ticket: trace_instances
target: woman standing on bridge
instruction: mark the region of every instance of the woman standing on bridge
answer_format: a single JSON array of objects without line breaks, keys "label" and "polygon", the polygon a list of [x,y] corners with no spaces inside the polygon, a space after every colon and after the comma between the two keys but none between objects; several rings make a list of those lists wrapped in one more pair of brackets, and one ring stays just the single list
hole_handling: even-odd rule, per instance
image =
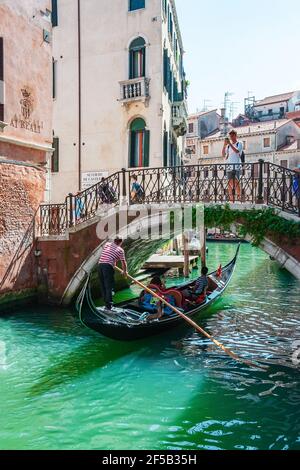
[{"label": "woman standing on bridge", "polygon": [[106,309],[109,314],[113,313],[112,308],[112,297],[114,285],[114,269],[117,263],[121,261],[125,277],[127,277],[127,264],[124,251],[121,247],[123,240],[117,237],[112,243],[107,243],[104,247],[101,256],[99,260],[98,270],[101,289],[103,298],[105,302]]}]

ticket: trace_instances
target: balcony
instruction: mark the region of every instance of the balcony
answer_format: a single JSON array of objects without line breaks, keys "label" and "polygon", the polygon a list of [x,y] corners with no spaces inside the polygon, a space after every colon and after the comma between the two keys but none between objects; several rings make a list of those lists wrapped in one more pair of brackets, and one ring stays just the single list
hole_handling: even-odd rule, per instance
[{"label": "balcony", "polygon": [[119,82],[120,84],[120,98],[119,100],[122,104],[127,105],[133,102],[140,101],[147,103],[150,98],[149,89],[150,79],[143,77],[137,78]]},{"label": "balcony", "polygon": [[187,120],[188,116],[188,113],[185,101],[182,101],[178,102],[174,102],[172,106],[172,125],[175,132],[178,137],[180,136],[184,136],[187,132],[188,126]]}]

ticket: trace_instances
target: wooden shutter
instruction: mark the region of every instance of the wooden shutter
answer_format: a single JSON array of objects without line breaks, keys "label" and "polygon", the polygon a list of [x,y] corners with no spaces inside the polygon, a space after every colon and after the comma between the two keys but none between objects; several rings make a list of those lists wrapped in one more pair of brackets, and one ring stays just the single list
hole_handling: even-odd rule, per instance
[{"label": "wooden shutter", "polygon": [[136,132],[134,131],[130,131],[129,144],[129,164],[130,168],[134,168],[136,165],[135,151],[136,145],[135,146],[136,140]]},{"label": "wooden shutter", "polygon": [[144,165],[145,167],[149,167],[149,159],[150,141],[150,132],[149,130],[145,130],[144,148]]},{"label": "wooden shutter", "polygon": [[59,138],[55,137],[53,139],[53,147],[55,150],[52,155],[51,164],[51,169],[52,173],[56,173],[59,172]]},{"label": "wooden shutter", "polygon": [[163,143],[163,158],[164,166],[167,167],[168,165],[168,132],[166,131],[164,132]]},{"label": "wooden shutter", "polygon": [[168,80],[168,56],[167,49],[164,49],[163,60],[164,79],[164,86],[167,90]]},{"label": "wooden shutter", "polygon": [[58,9],[57,0],[52,0],[52,12],[51,16],[52,20],[52,26],[54,27],[58,26]]}]

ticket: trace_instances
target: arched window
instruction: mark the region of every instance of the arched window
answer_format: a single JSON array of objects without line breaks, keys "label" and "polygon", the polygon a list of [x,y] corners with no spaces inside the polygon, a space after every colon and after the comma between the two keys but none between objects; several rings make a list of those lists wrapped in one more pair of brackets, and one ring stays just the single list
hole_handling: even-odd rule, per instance
[{"label": "arched window", "polygon": [[130,130],[129,160],[129,164],[131,168],[144,167],[149,167],[149,151],[150,135],[150,131],[146,130],[146,125],[145,121],[141,118],[137,118],[131,123]]},{"label": "arched window", "polygon": [[133,79],[143,77],[145,77],[146,52],[146,45],[145,40],[141,37],[139,37],[132,41],[129,50],[129,79]]}]

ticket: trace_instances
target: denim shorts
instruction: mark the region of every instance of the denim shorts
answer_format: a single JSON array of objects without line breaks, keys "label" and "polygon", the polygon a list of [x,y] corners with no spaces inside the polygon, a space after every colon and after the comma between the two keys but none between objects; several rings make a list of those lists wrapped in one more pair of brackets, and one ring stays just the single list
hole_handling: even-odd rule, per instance
[{"label": "denim shorts", "polygon": [[226,175],[229,180],[237,179],[239,180],[241,176],[241,165],[239,164],[235,164],[237,165],[230,165],[227,170],[226,173]]}]

